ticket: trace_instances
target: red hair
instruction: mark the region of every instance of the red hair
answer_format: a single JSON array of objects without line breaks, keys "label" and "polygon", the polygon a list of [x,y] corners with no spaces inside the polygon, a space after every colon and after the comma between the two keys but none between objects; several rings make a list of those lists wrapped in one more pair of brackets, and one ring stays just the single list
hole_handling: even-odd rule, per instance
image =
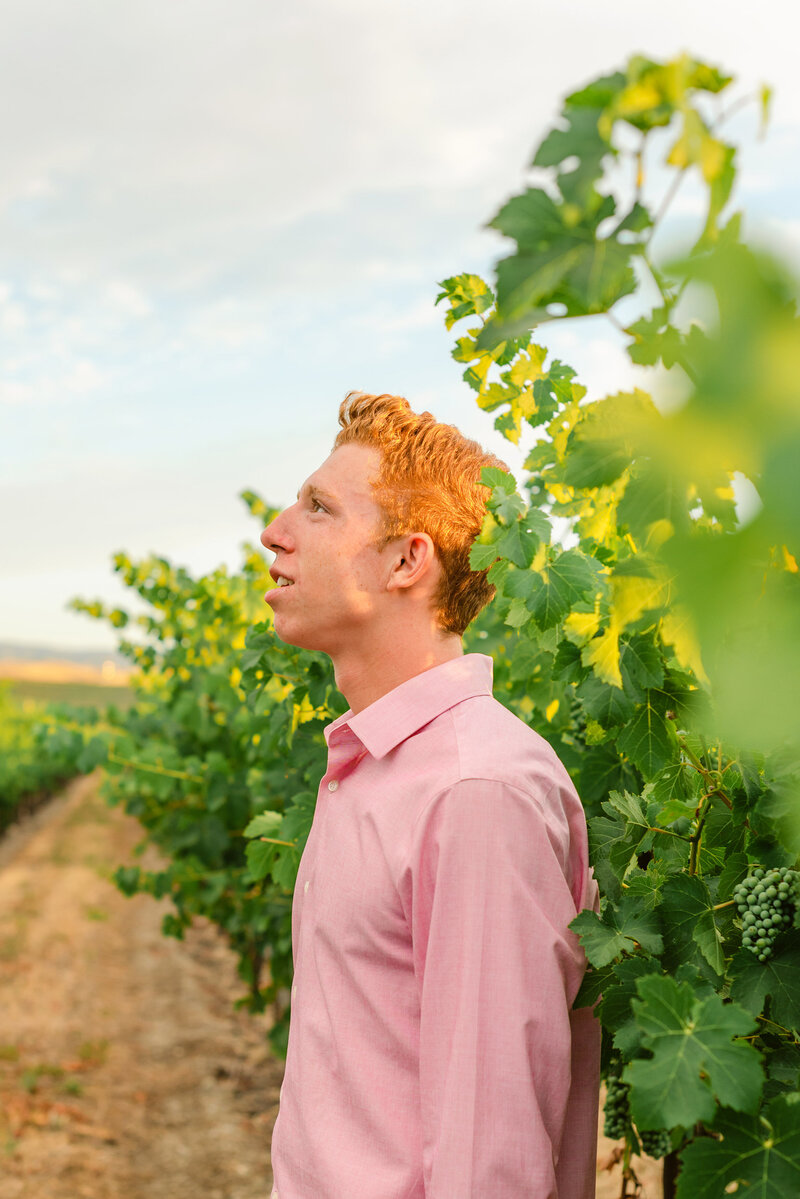
[{"label": "red hair", "polygon": [[459,636],[496,593],[487,579],[487,570],[473,571],[469,563],[470,548],[482,527],[488,490],[480,481],[481,469],[490,466],[508,470],[504,463],[461,434],[455,426],[438,423],[430,413],[415,414],[405,398],[389,394],[373,395],[354,391],[347,394],[339,409],[339,431],[333,449],[352,442],[377,449],[382,457],[381,471],[375,483],[376,496],[384,515],[381,544],[415,531],[428,533],[434,543],[442,570],[435,601],[440,627]]}]

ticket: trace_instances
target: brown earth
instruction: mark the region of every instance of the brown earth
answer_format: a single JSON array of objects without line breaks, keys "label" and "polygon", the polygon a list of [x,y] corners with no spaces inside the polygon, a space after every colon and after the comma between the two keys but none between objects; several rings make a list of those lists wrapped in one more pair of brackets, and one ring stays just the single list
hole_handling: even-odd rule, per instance
[{"label": "brown earth", "polygon": [[232,955],[209,924],[192,929],[184,942],[163,938],[159,928],[164,906],[147,896],[124,898],[107,878],[114,867],[126,861],[142,833],[135,821],[100,800],[96,777],[78,780],[58,799],[11,833],[0,849],[0,1199],[238,1199],[265,1199],[271,1183],[268,1149],[283,1070],[267,1051],[264,1020],[233,1009],[233,1001],[242,991]]},{"label": "brown earth", "polygon": [[[212,926],[200,922],[182,942],[162,937],[159,924],[166,907],[147,896],[123,897],[108,879],[114,867],[127,861],[142,832],[135,821],[102,802],[97,775],[71,783],[64,794],[11,830],[0,846],[0,1199],[266,1199],[272,1185],[268,1151],[283,1069],[265,1046],[266,1019],[233,1009],[241,990],[233,956]],[[600,1138],[597,1199],[617,1199],[621,1191],[620,1166],[604,1169],[613,1157],[614,1144]],[[645,1199],[660,1199],[660,1165],[646,1160],[638,1171]]]}]

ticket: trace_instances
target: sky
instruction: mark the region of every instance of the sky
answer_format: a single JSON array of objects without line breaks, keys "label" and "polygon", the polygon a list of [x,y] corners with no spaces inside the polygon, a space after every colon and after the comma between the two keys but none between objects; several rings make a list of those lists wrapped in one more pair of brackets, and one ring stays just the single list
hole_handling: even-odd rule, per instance
[{"label": "sky", "polygon": [[[686,50],[737,75],[737,95],[769,82],[775,91],[769,136],[759,141],[757,109],[744,110],[727,131],[740,143],[740,181],[734,203],[748,212],[748,230],[800,265],[800,87],[797,83],[793,4],[768,0],[746,11],[716,0],[675,0],[668,6],[629,2],[477,0],[225,0],[140,0],[135,6],[114,0],[5,0],[0,59],[0,532],[0,641],[107,650],[117,644],[115,631],[65,608],[71,595],[139,610],[111,572],[111,555],[158,553],[197,572],[238,565],[242,540],[257,541],[259,529],[237,495],[246,487],[282,505],[331,450],[339,403],[349,389],[397,392],[484,443],[518,471],[522,457],[496,434],[449,356],[453,338],[434,304],[440,279],[467,270],[490,276],[505,243],[485,226],[504,201],[524,186],[532,150],[553,122],[564,94],[640,52],[662,59]],[[638,381],[608,323],[594,319],[549,326],[546,344],[576,367],[590,392],[600,395]],[[698,198],[689,187],[675,206],[677,224],[696,215]]]}]

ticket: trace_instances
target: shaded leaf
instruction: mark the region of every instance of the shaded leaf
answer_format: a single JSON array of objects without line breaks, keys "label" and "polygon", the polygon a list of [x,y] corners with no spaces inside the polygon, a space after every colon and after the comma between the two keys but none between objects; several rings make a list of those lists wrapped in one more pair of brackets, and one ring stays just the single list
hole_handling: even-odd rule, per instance
[{"label": "shaded leaf", "polygon": [[716,1109],[715,1096],[737,1110],[754,1111],[758,1105],[763,1079],[759,1052],[748,1044],[733,1039],[754,1031],[752,1018],[736,1004],[726,1004],[715,994],[698,1001],[690,984],[669,978],[652,976],[637,981],[638,999],[633,1001],[634,1015],[644,1034],[643,1045],[654,1053],[650,1060],[634,1060],[622,1075],[631,1087],[631,1108],[634,1121],[642,1129],[684,1127],[713,1118]]},{"label": "shaded leaf", "polygon": [[800,931],[794,930],[776,941],[773,955],[762,963],[750,950],[742,949],[734,958],[729,969],[733,979],[731,990],[732,998],[755,1016],[760,1014],[764,1009],[766,998],[770,997],[770,1016],[779,1024],[786,1028],[800,1029]]},{"label": "shaded leaf", "polygon": [[663,918],[667,951],[664,958],[667,968],[674,969],[692,956],[695,944],[714,971],[720,975],[724,972],[725,962],[721,941],[714,919],[713,904],[708,888],[704,881],[696,875],[680,874],[668,880],[663,888],[661,910]]},{"label": "shaded leaf", "polygon": [[661,953],[662,941],[658,919],[654,913],[644,910],[635,898],[625,896],[615,910],[609,906],[602,918],[595,913],[587,910],[580,913],[570,924],[570,929],[578,934],[589,962],[596,967],[606,966],[623,952],[633,953],[639,944],[650,953]]},{"label": "shaded leaf", "polygon": [[667,764],[676,751],[676,745],[674,732],[653,697],[654,693],[650,691],[631,722],[622,729],[617,742],[618,748],[628,756],[642,772],[646,778],[651,777]]},{"label": "shaded leaf", "polygon": [[713,1199],[736,1190],[752,1199],[787,1199],[800,1193],[800,1096],[796,1094],[775,1099],[761,1116],[756,1118],[729,1111],[721,1112],[713,1127],[722,1139],[698,1138],[681,1153],[681,1170],[678,1178],[677,1199]]},{"label": "shaded leaf", "polygon": [[544,629],[558,623],[570,609],[572,605],[594,589],[599,565],[578,550],[572,549],[558,554],[539,572],[534,572],[533,581],[528,606],[538,625]]}]

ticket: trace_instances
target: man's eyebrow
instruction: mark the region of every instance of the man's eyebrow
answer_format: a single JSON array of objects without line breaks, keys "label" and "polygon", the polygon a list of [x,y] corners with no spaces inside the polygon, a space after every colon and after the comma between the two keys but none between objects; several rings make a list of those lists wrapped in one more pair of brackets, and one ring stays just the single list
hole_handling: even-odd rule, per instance
[{"label": "man's eyebrow", "polygon": [[336,497],[332,494],[320,488],[315,484],[311,483],[306,483],[298,490],[297,495],[298,501],[303,493],[311,497],[317,496],[329,501],[336,503]]}]

